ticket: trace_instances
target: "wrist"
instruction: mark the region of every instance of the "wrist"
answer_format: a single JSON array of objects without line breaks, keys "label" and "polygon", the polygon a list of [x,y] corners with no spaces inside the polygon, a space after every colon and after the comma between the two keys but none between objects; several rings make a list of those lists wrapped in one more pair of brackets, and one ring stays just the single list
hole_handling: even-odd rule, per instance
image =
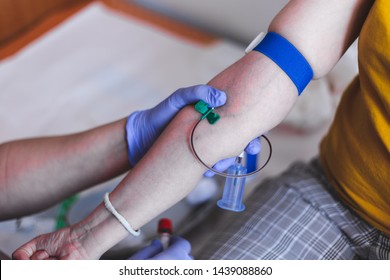
[{"label": "wrist", "polygon": [[85,252],[89,259],[99,259],[104,253],[115,245],[127,235],[127,231],[122,226],[101,204],[96,210],[83,220],[76,224],[71,226],[71,237],[78,242]]},{"label": "wrist", "polygon": [[76,241],[85,253],[85,259],[99,259],[104,252],[105,248],[101,248],[99,241],[95,238],[93,230],[87,224],[81,223],[70,226],[70,233],[71,239]]}]

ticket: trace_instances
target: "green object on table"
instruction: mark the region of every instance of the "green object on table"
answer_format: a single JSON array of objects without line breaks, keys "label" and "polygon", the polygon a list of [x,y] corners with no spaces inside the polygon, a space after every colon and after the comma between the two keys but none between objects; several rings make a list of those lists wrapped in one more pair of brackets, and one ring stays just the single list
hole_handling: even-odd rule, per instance
[{"label": "green object on table", "polygon": [[69,226],[69,224],[67,220],[67,216],[68,212],[73,204],[77,201],[78,197],[77,195],[74,195],[66,199],[60,204],[58,212],[56,218],[56,226],[55,228],[56,230]]}]

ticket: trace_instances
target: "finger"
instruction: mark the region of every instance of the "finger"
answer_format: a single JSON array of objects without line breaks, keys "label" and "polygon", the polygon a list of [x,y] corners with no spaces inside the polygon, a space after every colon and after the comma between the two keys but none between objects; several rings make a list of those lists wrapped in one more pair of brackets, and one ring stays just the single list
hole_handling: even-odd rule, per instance
[{"label": "finger", "polygon": [[180,249],[184,252],[188,254],[190,254],[191,250],[191,245],[189,241],[179,236],[172,236],[170,241],[170,245],[167,249],[167,250],[171,249],[172,250],[176,250]]},{"label": "finger", "polygon": [[[211,167],[217,171],[222,172],[226,170],[229,167],[234,164],[235,160],[235,158],[228,158],[217,162],[216,164]],[[213,171],[209,170],[204,173],[205,178],[206,177],[211,177],[215,175],[215,174]]]},{"label": "finger", "polygon": [[167,249],[160,253],[156,255],[153,259],[156,260],[192,260],[193,258],[190,254],[191,249],[191,245],[187,240],[182,238],[178,236],[172,236],[171,239],[170,245]]},{"label": "finger", "polygon": [[159,134],[162,130],[177,113],[181,109],[190,104],[196,103],[200,100],[202,100],[209,104],[212,107],[218,107],[224,105],[226,102],[226,94],[222,91],[220,91],[212,87],[205,85],[199,85],[186,88],[182,88],[177,90],[170,96],[149,112],[158,114],[152,117],[154,124],[158,131],[157,134]]},{"label": "finger", "polygon": [[261,142],[259,138],[256,138],[253,140],[246,146],[245,151],[248,154],[254,155],[258,154],[261,150]]},{"label": "finger", "polygon": [[30,258],[32,260],[44,260],[50,258],[50,255],[44,250],[39,250],[35,252]]},{"label": "finger", "polygon": [[12,259],[17,260],[29,260],[36,250],[36,245],[34,241],[35,240],[33,240],[26,243],[14,251],[12,255]]},{"label": "finger", "polygon": [[195,103],[201,100],[205,101],[207,103],[212,107],[218,107],[224,105],[226,102],[227,96],[226,98],[226,93],[210,86],[206,85],[198,85],[193,87],[178,89],[172,96],[172,102],[175,107],[179,110],[187,105]]},{"label": "finger", "polygon": [[216,174],[210,170],[209,170],[207,171],[202,175],[205,177],[210,178],[214,176]]},{"label": "finger", "polygon": [[171,259],[188,260],[192,260],[193,258],[190,254],[191,250],[191,246],[190,242],[183,238],[178,236],[172,236],[170,246],[164,251],[165,255],[169,260],[169,256],[171,256],[170,260]]},{"label": "finger", "polygon": [[[195,96],[197,96],[199,100],[202,100],[209,104],[212,107],[218,107],[223,106],[226,102],[227,98],[226,93],[213,87],[203,85],[195,89]],[[204,92],[206,91],[202,88],[207,86],[207,93]],[[198,100],[194,101],[198,103]]]},{"label": "finger", "polygon": [[148,246],[144,248],[137,252],[128,259],[130,260],[145,260],[150,258],[154,256],[162,251],[162,245],[160,241],[158,240],[153,240],[151,244],[151,245]]},{"label": "finger", "polygon": [[216,171],[222,172],[229,168],[230,166],[234,164],[235,160],[235,159],[233,156],[232,158],[228,158],[218,161],[213,167],[213,169],[218,170]]},{"label": "finger", "polygon": [[12,259],[17,260],[29,260],[31,255],[31,253],[30,253],[24,249],[17,249],[12,255]]}]

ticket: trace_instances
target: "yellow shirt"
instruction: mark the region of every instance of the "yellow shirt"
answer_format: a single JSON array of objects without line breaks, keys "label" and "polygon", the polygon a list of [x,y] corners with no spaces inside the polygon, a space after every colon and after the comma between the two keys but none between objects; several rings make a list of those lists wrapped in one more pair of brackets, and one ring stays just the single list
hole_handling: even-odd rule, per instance
[{"label": "yellow shirt", "polygon": [[359,75],[346,90],[342,98],[333,123],[327,135],[322,141],[320,149],[320,158],[326,174],[343,201],[368,223],[390,236],[390,0],[376,0],[364,24],[359,37],[358,55],[359,61]]}]

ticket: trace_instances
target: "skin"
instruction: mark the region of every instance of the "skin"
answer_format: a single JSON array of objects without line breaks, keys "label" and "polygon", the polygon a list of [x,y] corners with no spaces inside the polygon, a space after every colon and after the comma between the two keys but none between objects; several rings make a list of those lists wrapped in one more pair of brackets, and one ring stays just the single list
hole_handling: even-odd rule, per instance
[{"label": "skin", "polygon": [[[239,154],[250,140],[271,129],[281,122],[291,109],[298,97],[296,87],[282,70],[261,53],[251,52],[212,79],[209,84],[226,92],[228,96],[226,105],[216,110],[222,117],[216,125],[211,127],[207,122],[203,122],[198,126],[195,137],[196,148],[199,155],[209,164],[223,158]],[[197,183],[205,170],[201,164],[197,162],[189,146],[189,134],[200,115],[188,106],[179,112],[148,152],[110,195],[110,200],[115,207],[135,229],[140,228],[158,214],[170,207],[188,194]],[[327,1],[291,0],[275,18],[271,24],[269,30],[279,33],[293,43],[306,58],[314,70],[314,78],[318,78],[328,73],[357,36],[373,1],[353,0],[331,0]],[[17,259],[45,259],[49,258],[64,259],[96,259],[122,239],[128,235],[127,230],[101,205],[80,223],[53,233],[40,236],[22,246],[12,256]]]},{"label": "skin", "polygon": [[0,197],[0,220],[13,218],[40,211],[59,202],[73,194],[96,184],[107,180],[122,173],[130,168],[127,157],[127,148],[124,131],[126,118],[85,132],[71,135],[22,140],[6,143],[0,145],[0,186],[2,195]]}]

